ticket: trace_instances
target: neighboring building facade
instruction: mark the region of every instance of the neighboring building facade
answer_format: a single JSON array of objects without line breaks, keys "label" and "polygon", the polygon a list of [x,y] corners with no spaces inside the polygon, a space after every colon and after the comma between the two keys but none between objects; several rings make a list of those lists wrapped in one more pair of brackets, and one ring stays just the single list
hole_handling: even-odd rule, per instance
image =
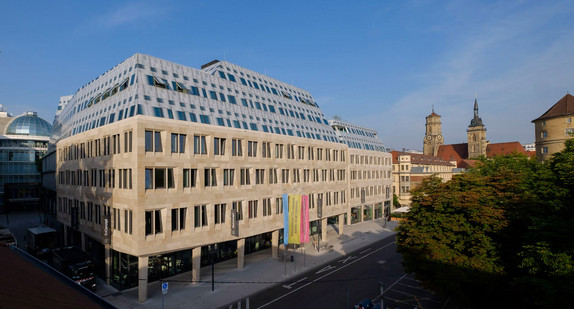
[{"label": "neighboring building facade", "polygon": [[574,125],[573,121],[574,115],[574,96],[567,94],[562,98],[543,114],[532,121],[535,126],[535,134],[536,156],[539,161],[545,161],[551,158],[553,154],[562,151],[566,140],[574,137]]},{"label": "neighboring building facade", "polygon": [[0,203],[7,208],[37,207],[40,197],[41,172],[38,167],[40,158],[46,153],[51,132],[51,125],[38,116],[36,112],[28,112],[16,117],[12,117],[2,109],[0,113],[0,194]]},{"label": "neighboring building facade", "polygon": [[439,146],[444,144],[442,133],[441,122],[441,116],[435,113],[433,106],[432,113],[426,117],[425,132],[425,137],[423,141],[423,154],[429,156],[437,156]]},{"label": "neighboring building facade", "polygon": [[435,175],[445,181],[451,180],[453,175],[464,171],[456,167],[456,162],[449,162],[439,157],[416,154],[406,152],[392,151],[393,177],[393,193],[397,195],[401,205],[411,205],[411,190],[415,188],[421,184],[424,178]]},{"label": "neighboring building facade", "polygon": [[483,123],[481,118],[479,117],[477,100],[475,98],[474,107],[474,116],[467,130],[468,158],[471,159],[475,159],[481,156],[486,156],[486,150],[488,142],[486,139],[486,129]]},{"label": "neighboring building facade", "polygon": [[[354,147],[342,142],[307,91],[224,61],[211,61],[199,70],[146,55],[136,54],[79,89],[69,101],[54,124],[53,140],[57,147],[57,168],[58,220],[65,224],[66,241],[78,243],[104,265],[103,270],[108,281],[121,290],[138,285],[140,302],[147,298],[147,283],[179,273],[192,270],[192,280],[198,280],[200,268],[208,263],[208,250],[217,244],[215,261],[237,258],[238,268],[244,267],[244,255],[271,247],[273,257],[277,256],[283,234],[282,194],[309,194],[312,237],[326,237],[327,220],[338,222],[340,234],[344,225],[383,216],[382,207],[391,203],[391,154],[368,147]],[[346,140],[364,144],[361,133],[350,131]],[[376,132],[362,128],[363,132],[374,133],[365,140],[375,147]]]}]

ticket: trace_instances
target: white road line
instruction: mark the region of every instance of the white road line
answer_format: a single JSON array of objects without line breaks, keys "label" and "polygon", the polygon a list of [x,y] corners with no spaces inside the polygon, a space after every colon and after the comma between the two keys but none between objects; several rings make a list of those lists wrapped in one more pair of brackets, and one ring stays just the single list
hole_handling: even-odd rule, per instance
[{"label": "white road line", "polygon": [[341,260],[338,261],[340,262],[344,264],[345,264],[349,261],[355,258],[355,256],[350,256],[345,259]]},{"label": "white road line", "polygon": [[372,302],[374,303],[383,295],[388,291],[392,289],[391,288],[405,277],[409,274],[405,274],[396,281],[388,287],[383,287],[384,289],[383,294],[380,294],[373,298],[372,297]]},{"label": "white road line", "polygon": [[362,254],[368,251],[372,250],[372,248],[369,248],[359,253],[360,254]]},{"label": "white road line", "polygon": [[[308,283],[297,288],[292,291],[290,291],[283,295],[257,308],[258,309],[263,308],[299,290],[326,277],[332,274],[353,264],[354,263],[359,261],[366,257],[379,251],[395,243],[396,242],[392,242],[388,244],[362,257],[355,260],[348,264],[344,265],[337,269],[336,269],[329,273],[322,276]],[[406,273],[403,277],[407,275]]]},{"label": "white road line", "polygon": [[283,285],[283,287],[287,289],[291,289],[293,285],[297,284],[298,283],[307,279],[307,277],[305,277],[295,282],[290,284],[291,285]]}]

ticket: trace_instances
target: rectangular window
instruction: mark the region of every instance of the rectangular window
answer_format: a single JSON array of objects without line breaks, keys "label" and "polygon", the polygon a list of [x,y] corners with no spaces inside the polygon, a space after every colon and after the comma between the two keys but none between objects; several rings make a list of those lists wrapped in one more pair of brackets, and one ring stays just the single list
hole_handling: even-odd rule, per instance
[{"label": "rectangular window", "polygon": [[171,152],[174,153],[185,153],[186,135],[184,134],[178,134],[172,133],[171,136]]},{"label": "rectangular window", "polygon": [[224,169],[223,172],[223,181],[224,181],[223,185],[226,186],[233,186],[234,182],[234,169]]},{"label": "rectangular window", "polygon": [[269,171],[269,183],[272,184],[277,184],[278,182],[277,173],[277,169],[274,168],[270,168]]},{"label": "rectangular window", "polygon": [[197,175],[197,169],[183,169],[183,187],[186,188],[191,188],[196,187]]},{"label": "rectangular window", "polygon": [[171,214],[172,214],[171,221],[172,225],[171,230],[174,231],[179,230],[183,230],[185,229],[185,225],[187,208],[179,208],[177,209],[172,209]]},{"label": "rectangular window", "polygon": [[240,169],[240,185],[250,185],[250,169],[248,168],[244,168]]},{"label": "rectangular window", "polygon": [[257,155],[257,142],[253,141],[248,141],[248,157],[256,157]]},{"label": "rectangular window", "polygon": [[232,156],[242,156],[242,140],[238,139],[232,139]]},{"label": "rectangular window", "polygon": [[162,233],[163,229],[162,228],[162,221],[161,210],[154,210],[150,211],[146,211],[145,220],[145,231],[146,235],[150,235],[155,234]]},{"label": "rectangular window", "polygon": [[282,144],[275,144],[275,158],[282,158],[283,156],[283,149],[284,145]]},{"label": "rectangular window", "polygon": [[196,228],[206,226],[208,225],[207,218],[207,216],[206,205],[199,205],[194,207],[194,227]]},{"label": "rectangular window", "polygon": [[294,145],[289,144],[288,146],[287,144],[287,159],[293,159],[295,158],[294,149]]},{"label": "rectangular window", "polygon": [[282,169],[282,183],[289,183],[289,169]]},{"label": "rectangular window", "polygon": [[214,155],[224,155],[225,153],[225,148],[226,140],[227,139],[223,138],[214,137]]},{"label": "rectangular window", "polygon": [[216,169],[214,168],[208,168],[204,169],[204,186],[207,187],[217,186],[216,171]]},{"label": "rectangular window", "polygon": [[271,209],[271,198],[264,198],[263,201],[263,216],[269,216],[272,214]]},{"label": "rectangular window", "polygon": [[201,136],[195,135],[194,138],[194,154],[203,154],[201,155],[207,154],[206,138],[205,136]]},{"label": "rectangular window", "polygon": [[214,207],[215,220],[215,224],[221,224],[225,223],[226,205],[227,204],[215,204]]},{"label": "rectangular window", "polygon": [[269,142],[263,142],[262,145],[262,157],[265,158],[269,158],[271,157],[270,144]]},{"label": "rectangular window", "polygon": [[258,201],[256,200],[250,200],[252,201],[248,201],[248,218],[250,219],[257,218],[257,211]]},{"label": "rectangular window", "polygon": [[263,169],[257,169],[255,170],[256,174],[256,184],[264,184],[264,174],[265,170]]},{"label": "rectangular window", "polygon": [[282,198],[278,197],[280,198],[276,198],[275,201],[276,214],[282,214],[283,212],[283,207]]},{"label": "rectangular window", "polygon": [[234,201],[232,204],[232,209],[237,212],[237,220],[239,221],[243,220],[242,202],[243,201]]}]

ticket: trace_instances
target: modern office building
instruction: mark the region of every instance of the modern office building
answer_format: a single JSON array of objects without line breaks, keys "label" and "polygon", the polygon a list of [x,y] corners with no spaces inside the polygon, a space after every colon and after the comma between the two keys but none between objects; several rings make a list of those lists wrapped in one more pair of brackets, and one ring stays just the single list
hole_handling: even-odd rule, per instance
[{"label": "modern office building", "polygon": [[[237,268],[243,268],[245,254],[268,248],[277,258],[283,233],[282,194],[301,194],[309,196],[311,238],[326,237],[327,222],[337,223],[341,233],[345,224],[382,217],[383,205],[390,205],[391,155],[370,137],[372,147],[353,147],[341,141],[308,91],[296,87],[225,61],[213,61],[197,69],[142,54],[135,54],[80,88],[69,100],[55,121],[52,138],[56,146],[57,217],[65,226],[65,241],[81,244],[82,248],[94,256],[107,280],[119,289],[139,286],[139,301],[146,301],[148,282],[191,270],[191,280],[199,280],[200,267],[208,263],[208,253],[215,255],[216,262],[237,257]],[[362,134],[357,131],[346,134],[348,140],[360,141]]]},{"label": "modern office building", "polygon": [[51,132],[51,125],[43,119],[37,116],[37,112],[27,112],[14,118],[0,106],[0,202],[0,208],[4,210],[38,206],[40,196],[41,172],[39,166],[40,158],[46,153]]},{"label": "modern office building", "polygon": [[539,161],[545,161],[551,158],[553,154],[562,151],[566,140],[574,137],[574,124],[572,120],[574,117],[574,96],[567,94],[557,102],[541,116],[532,121],[535,125],[535,140],[536,156]]}]

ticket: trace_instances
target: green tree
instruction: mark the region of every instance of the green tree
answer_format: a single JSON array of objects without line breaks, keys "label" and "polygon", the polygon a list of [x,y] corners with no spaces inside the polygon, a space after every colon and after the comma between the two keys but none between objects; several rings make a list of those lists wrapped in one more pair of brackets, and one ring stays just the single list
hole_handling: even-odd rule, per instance
[{"label": "green tree", "polygon": [[419,187],[413,191],[412,206],[406,221],[399,224],[397,238],[398,249],[402,254],[407,271],[414,272],[426,286],[440,293],[451,296],[470,306],[530,306],[547,307],[570,306],[568,296],[574,289],[573,281],[574,265],[574,139],[567,142],[565,150],[554,157],[550,162],[541,164],[524,156],[516,155],[483,159],[474,169],[445,183],[436,178],[429,178]]}]

